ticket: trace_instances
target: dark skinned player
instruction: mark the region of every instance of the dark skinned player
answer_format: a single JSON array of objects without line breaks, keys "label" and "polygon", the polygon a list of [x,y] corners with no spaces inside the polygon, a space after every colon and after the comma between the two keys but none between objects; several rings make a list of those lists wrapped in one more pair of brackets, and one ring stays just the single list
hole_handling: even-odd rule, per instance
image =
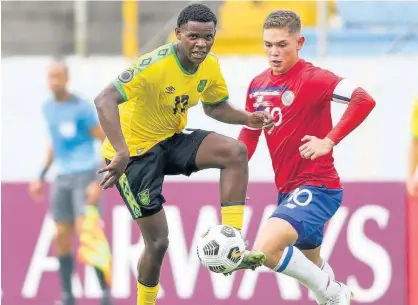
[{"label": "dark skinned player", "polygon": [[[207,115],[223,123],[244,125],[255,128],[271,129],[274,121],[268,112],[251,113],[236,109],[228,102],[228,90],[221,72],[217,57],[210,52],[215,39],[217,19],[213,12],[203,4],[191,4],[183,9],[178,17],[177,26],[175,30],[178,42],[164,45],[138,58],[134,64],[123,72],[99,94],[95,101],[100,122],[107,137],[102,146],[102,154],[109,164],[98,172],[105,174],[100,187],[107,189],[116,185],[133,218],[138,225],[145,241],[145,249],[138,262],[138,305],[154,305],[158,291],[161,266],[169,243],[167,221],[163,206],[165,200],[162,194],[163,179],[167,175],[184,175],[188,176],[197,171],[212,168],[220,169],[220,203],[223,224],[241,229],[248,182],[248,168],[247,151],[245,145],[234,139],[210,131],[186,129],[188,109],[201,102]],[[253,269],[263,264],[265,257],[264,253],[245,251],[243,261],[239,268]]]}]

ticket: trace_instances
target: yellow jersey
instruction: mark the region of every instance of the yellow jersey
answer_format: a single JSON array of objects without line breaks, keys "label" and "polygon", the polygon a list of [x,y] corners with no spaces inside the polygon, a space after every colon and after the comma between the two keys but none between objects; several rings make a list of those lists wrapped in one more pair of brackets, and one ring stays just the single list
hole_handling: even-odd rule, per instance
[{"label": "yellow jersey", "polygon": [[[137,156],[146,152],[158,143],[183,130],[187,123],[187,114],[190,107],[196,106],[199,102],[210,104],[222,103],[228,100],[228,90],[220,69],[217,57],[210,53],[199,66],[196,72],[192,74],[183,69],[175,52],[173,43],[169,43],[154,50],[138,58],[133,65],[119,75],[113,83],[122,96],[125,102],[119,105],[121,128],[131,156]],[[115,155],[115,151],[107,137],[102,145],[101,150],[102,156],[110,160]]]},{"label": "yellow jersey", "polygon": [[411,130],[413,137],[416,137],[414,138],[418,139],[418,97],[417,97],[414,103],[412,113]]}]

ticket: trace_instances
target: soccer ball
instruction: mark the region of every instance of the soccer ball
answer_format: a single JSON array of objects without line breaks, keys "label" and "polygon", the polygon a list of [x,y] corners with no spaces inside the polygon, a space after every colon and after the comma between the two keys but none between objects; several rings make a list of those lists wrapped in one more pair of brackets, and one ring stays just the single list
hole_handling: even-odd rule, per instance
[{"label": "soccer ball", "polygon": [[240,232],[234,227],[223,225],[214,225],[207,231],[206,231],[198,242],[197,249],[197,254],[203,266],[216,273],[228,273],[235,269],[243,260],[243,254],[246,248],[245,240],[243,238]]}]

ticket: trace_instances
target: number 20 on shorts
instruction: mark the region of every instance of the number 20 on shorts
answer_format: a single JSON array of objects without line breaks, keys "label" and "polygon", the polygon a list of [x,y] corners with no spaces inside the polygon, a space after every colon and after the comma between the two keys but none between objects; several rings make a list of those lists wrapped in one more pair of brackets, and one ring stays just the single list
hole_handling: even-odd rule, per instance
[{"label": "number 20 on shorts", "polygon": [[[310,201],[311,203],[313,197],[312,192],[308,189],[304,189],[296,188],[291,194],[287,200],[287,203],[284,205],[289,208],[294,208],[297,206],[304,207],[310,204]],[[308,196],[307,197],[304,201],[300,201],[300,196],[305,194]]]}]

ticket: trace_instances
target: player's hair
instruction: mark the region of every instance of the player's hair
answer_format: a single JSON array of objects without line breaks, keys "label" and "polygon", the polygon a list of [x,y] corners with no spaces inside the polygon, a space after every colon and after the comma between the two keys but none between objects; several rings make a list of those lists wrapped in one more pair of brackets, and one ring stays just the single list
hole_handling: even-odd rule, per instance
[{"label": "player's hair", "polygon": [[63,68],[64,72],[67,76],[69,75],[69,71],[68,66],[66,62],[62,57],[56,56],[57,57],[53,57],[51,63],[52,64],[60,65]]},{"label": "player's hair", "polygon": [[209,22],[213,22],[216,27],[217,23],[217,19],[215,15],[210,8],[205,5],[198,3],[194,3],[185,7],[180,13],[177,20],[177,27],[179,27],[186,23],[190,21],[200,22],[204,23]]},{"label": "player's hair", "polygon": [[301,28],[301,21],[299,16],[295,12],[287,10],[278,10],[270,13],[266,18],[264,22],[263,29],[270,29],[275,28],[280,29],[287,28],[290,33],[296,33],[300,32]]}]

